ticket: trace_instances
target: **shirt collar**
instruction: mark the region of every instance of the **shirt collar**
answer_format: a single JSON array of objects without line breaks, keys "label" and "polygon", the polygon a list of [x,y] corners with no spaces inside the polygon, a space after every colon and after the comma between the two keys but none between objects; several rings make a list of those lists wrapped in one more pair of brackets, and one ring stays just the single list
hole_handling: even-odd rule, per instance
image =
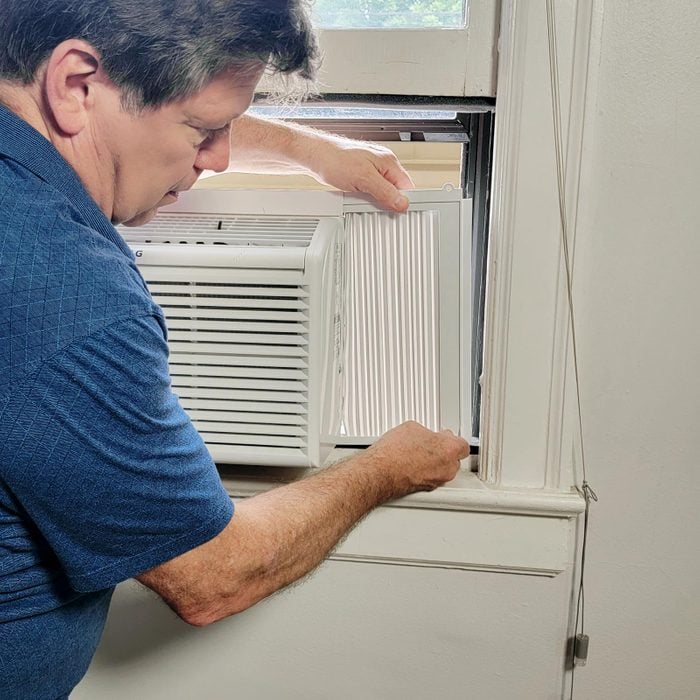
[{"label": "shirt collar", "polygon": [[134,257],[131,250],[85,189],[77,174],[49,141],[25,121],[0,104],[0,155],[10,158],[65,196],[77,211],[85,224],[97,231],[114,243],[130,257]]}]

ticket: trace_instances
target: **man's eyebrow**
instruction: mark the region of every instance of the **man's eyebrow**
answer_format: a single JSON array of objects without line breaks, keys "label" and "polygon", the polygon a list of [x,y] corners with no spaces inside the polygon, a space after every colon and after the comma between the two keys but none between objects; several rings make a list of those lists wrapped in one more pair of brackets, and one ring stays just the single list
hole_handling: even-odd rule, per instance
[{"label": "man's eyebrow", "polygon": [[214,131],[222,130],[228,127],[234,121],[242,115],[238,113],[223,123],[220,122],[214,125],[205,123],[205,120],[200,119],[193,116],[188,117],[187,121],[198,128],[201,128]]}]

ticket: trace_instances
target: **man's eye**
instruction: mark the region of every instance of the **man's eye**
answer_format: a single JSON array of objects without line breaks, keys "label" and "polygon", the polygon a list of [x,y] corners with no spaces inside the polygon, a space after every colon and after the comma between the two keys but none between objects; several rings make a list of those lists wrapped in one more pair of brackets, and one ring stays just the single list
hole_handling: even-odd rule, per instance
[{"label": "man's eye", "polygon": [[209,129],[198,127],[197,130],[200,134],[202,139],[199,144],[201,147],[205,142],[213,140],[222,134],[228,131],[229,127],[228,125],[224,127],[217,129]]}]

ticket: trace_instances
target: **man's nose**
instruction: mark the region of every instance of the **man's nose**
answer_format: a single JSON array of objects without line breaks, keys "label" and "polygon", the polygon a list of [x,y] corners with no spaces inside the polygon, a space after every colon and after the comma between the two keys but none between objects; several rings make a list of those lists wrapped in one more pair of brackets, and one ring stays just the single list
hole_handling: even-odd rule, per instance
[{"label": "man's nose", "polygon": [[200,149],[195,162],[195,168],[202,170],[209,170],[217,172],[223,172],[228,168],[230,159],[230,135],[228,132],[218,137]]}]

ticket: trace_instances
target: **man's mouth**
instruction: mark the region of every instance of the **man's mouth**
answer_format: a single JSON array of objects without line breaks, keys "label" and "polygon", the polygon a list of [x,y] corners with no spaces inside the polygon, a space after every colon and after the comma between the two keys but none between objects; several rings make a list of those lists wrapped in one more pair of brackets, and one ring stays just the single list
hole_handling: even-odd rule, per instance
[{"label": "man's mouth", "polygon": [[179,196],[179,192],[177,191],[172,190],[168,192],[167,191],[166,196],[170,196],[177,200]]}]

